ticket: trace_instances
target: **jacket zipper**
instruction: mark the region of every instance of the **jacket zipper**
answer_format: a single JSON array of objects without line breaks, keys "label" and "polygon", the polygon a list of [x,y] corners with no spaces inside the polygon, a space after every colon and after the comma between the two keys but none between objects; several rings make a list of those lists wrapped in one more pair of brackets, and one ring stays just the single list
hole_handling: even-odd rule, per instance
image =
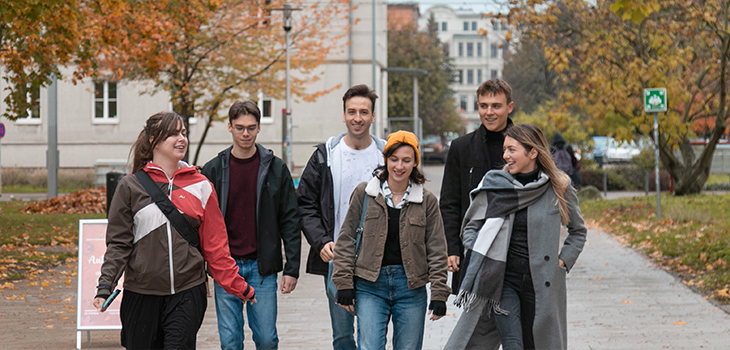
[{"label": "jacket zipper", "polygon": [[[173,253],[172,234],[169,220],[167,220],[166,227],[167,225],[168,243],[169,268],[170,280],[170,286],[171,294],[175,294],[175,283],[174,274]],[[171,196],[173,185],[173,179],[171,178],[168,185],[168,197],[171,202],[172,198]]]}]

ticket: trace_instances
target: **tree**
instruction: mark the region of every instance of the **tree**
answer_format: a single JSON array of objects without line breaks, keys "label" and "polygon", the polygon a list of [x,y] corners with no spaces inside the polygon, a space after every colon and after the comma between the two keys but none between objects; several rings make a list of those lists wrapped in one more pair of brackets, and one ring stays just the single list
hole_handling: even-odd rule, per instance
[{"label": "tree", "polygon": [[[427,76],[419,75],[419,115],[423,120],[423,134],[441,134],[445,132],[461,130],[460,119],[455,107],[454,92],[450,89],[449,85],[452,80],[453,65],[448,55],[444,54],[444,48],[438,38],[436,24],[433,14],[429,20],[427,32],[418,32],[414,23],[403,26],[400,30],[395,30],[392,25],[388,32],[388,66],[415,69],[423,69],[429,72]],[[391,73],[388,77],[388,118],[398,117],[405,118],[413,116],[413,78],[411,74]]]},{"label": "tree", "polygon": [[[271,11],[284,5],[285,0],[169,0],[147,1],[121,0],[98,0],[85,9],[89,19],[88,34],[81,51],[94,58],[80,65],[80,71],[95,78],[141,80],[155,83],[147,92],[154,93],[161,90],[170,92],[174,111],[185,117],[206,117],[207,123],[198,151],[204,140],[212,121],[218,117],[220,107],[232,100],[244,97],[256,96],[258,92],[277,98],[283,98],[285,86],[285,43],[280,11]],[[347,33],[348,28],[337,25],[347,12],[347,0],[325,0],[314,3],[297,0],[285,2],[295,8],[302,8],[294,17],[291,33],[291,67],[300,73],[291,77],[291,94],[309,102],[339,86],[334,86],[325,91],[307,91],[307,85],[320,78],[312,73],[315,68],[324,63],[329,54],[342,49],[338,43]]]},{"label": "tree", "polygon": [[[505,19],[515,26],[525,26],[523,34],[539,40],[550,66],[558,75],[558,80],[575,83],[574,87],[560,91],[558,97],[563,108],[578,107],[590,116],[590,125],[600,125],[609,120],[620,120],[613,132],[618,139],[632,139],[638,134],[651,135],[654,117],[643,112],[643,88],[666,86],[669,98],[669,110],[660,119],[659,149],[662,162],[675,181],[675,194],[682,195],[700,192],[708,176],[713,155],[717,142],[725,132],[728,113],[727,88],[730,39],[727,14],[730,0],[697,2],[673,0],[660,1],[610,0],[585,1],[581,0],[510,0],[511,8]],[[690,142],[695,135],[691,126],[696,120],[713,120],[704,124],[710,127],[708,145],[699,155],[695,154]]]},{"label": "tree", "polygon": [[84,25],[84,19],[79,9],[81,1],[77,0],[0,0],[0,63],[6,74],[4,78],[7,85],[4,89],[10,92],[3,101],[7,106],[2,116],[12,120],[25,116],[28,110],[39,102],[27,99],[28,92],[50,84],[52,77],[63,78],[58,67],[73,62],[77,48],[81,38],[81,32]]}]

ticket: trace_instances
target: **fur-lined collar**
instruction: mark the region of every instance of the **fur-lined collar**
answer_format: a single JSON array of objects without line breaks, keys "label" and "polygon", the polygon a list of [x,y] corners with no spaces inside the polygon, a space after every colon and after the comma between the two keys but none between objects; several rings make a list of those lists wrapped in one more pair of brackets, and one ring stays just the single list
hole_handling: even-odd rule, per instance
[{"label": "fur-lined collar", "polygon": [[[417,184],[411,183],[411,191],[408,196],[408,202],[417,203],[423,203],[424,189],[423,184]],[[366,194],[372,197],[377,198],[378,195],[383,196],[383,194],[380,181],[377,177],[373,177],[367,185],[365,190]]]}]

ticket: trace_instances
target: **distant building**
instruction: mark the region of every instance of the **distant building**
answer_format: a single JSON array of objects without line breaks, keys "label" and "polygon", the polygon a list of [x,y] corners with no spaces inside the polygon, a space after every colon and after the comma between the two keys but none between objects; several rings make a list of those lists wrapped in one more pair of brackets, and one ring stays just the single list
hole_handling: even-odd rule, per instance
[{"label": "distant building", "polygon": [[[481,82],[494,78],[501,78],[504,64],[504,57],[509,47],[504,41],[505,34],[508,30],[507,26],[498,20],[493,21],[470,9],[455,9],[446,5],[436,5],[428,8],[418,19],[419,30],[425,30],[432,13],[438,26],[439,38],[444,45],[444,53],[454,59],[455,75],[451,87],[455,92],[457,110],[468,122],[466,131],[471,131],[477,128],[480,124],[478,113],[476,91]],[[485,30],[487,35],[481,35]]]},{"label": "distant building", "polygon": [[400,3],[396,4],[388,4],[387,10],[388,18],[388,30],[400,30],[405,26],[411,24],[418,25],[418,21],[420,16],[420,12],[419,5],[415,3]]},{"label": "distant building", "polygon": [[[104,81],[95,82],[88,79],[76,85],[60,80],[58,87],[58,144],[60,156],[59,163],[61,168],[90,168],[99,160],[127,160],[131,146],[144,126],[144,121],[154,113],[171,109],[169,94],[162,91],[153,95],[139,94],[153,84],[146,82],[126,81],[122,82]],[[388,77],[380,73],[380,68],[387,66],[387,7],[385,2],[376,2],[376,34],[372,30],[372,9],[370,1],[357,4],[351,15],[355,23],[350,35],[344,35],[340,41],[342,49],[330,55],[325,63],[311,73],[319,76],[320,80],[307,86],[309,91],[323,91],[339,85],[337,89],[313,102],[292,99],[294,173],[298,174],[314,150],[312,146],[325,141],[328,137],[347,131],[341,119],[343,114],[342,96],[351,85],[365,84],[375,89],[379,97],[374,109],[379,122],[387,117],[387,84],[380,82]],[[1,120],[6,125],[6,136],[0,140],[0,159],[2,167],[45,168],[48,133],[48,88],[32,92],[40,97],[40,105],[28,112],[28,116],[17,121]],[[286,101],[273,99],[261,94],[248,97],[257,101],[262,111],[262,129],[257,141],[272,150],[280,157],[282,153],[282,112]],[[232,143],[225,122],[214,122],[209,131],[197,164],[201,165]],[[191,119],[189,133],[191,162],[206,124],[202,119]],[[375,78],[372,73],[372,49],[374,35],[376,44]],[[0,80],[0,101],[6,97],[5,81]],[[349,21],[345,17],[334,28],[343,28]],[[372,131],[382,137],[382,122]],[[226,116],[229,103],[221,111],[221,116]],[[333,31],[332,36],[342,35],[343,31]],[[0,113],[8,107],[0,102]],[[351,51],[345,44],[352,40]],[[293,65],[293,74],[297,74]]]}]

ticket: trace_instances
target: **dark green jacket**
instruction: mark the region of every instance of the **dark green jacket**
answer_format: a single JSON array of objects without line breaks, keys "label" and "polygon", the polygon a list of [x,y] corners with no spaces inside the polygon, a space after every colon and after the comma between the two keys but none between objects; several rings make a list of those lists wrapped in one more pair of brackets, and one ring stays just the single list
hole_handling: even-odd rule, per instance
[{"label": "dark green jacket", "polygon": [[[260,164],[257,181],[257,260],[260,275],[264,276],[277,273],[283,270],[283,274],[297,278],[299,274],[301,243],[301,236],[299,227],[300,221],[297,199],[290,172],[285,163],[271,151],[256,143],[260,158]],[[202,172],[213,184],[218,195],[220,208],[225,218],[228,199],[229,181],[229,162],[232,146],[221,152],[203,167]],[[286,266],[282,265],[282,241],[286,257]],[[229,236],[235,233],[228,231]]]}]

